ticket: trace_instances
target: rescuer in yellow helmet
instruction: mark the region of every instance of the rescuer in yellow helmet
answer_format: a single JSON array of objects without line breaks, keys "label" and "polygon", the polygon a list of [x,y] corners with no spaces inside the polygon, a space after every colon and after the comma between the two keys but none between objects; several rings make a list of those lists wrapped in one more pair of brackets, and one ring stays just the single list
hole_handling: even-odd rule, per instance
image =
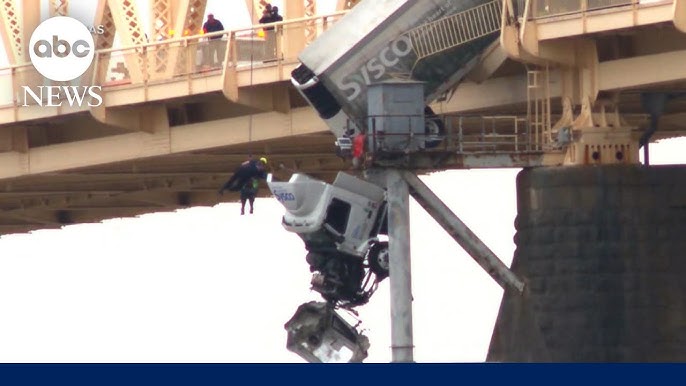
[{"label": "rescuer in yellow helmet", "polygon": [[[254,194],[256,194],[259,179],[266,179],[267,175],[266,167],[268,162],[266,157],[261,157],[257,160],[250,155],[247,160],[240,165],[234,172],[230,179],[217,191],[221,195],[227,190],[237,192],[241,191],[241,199],[244,208],[245,201],[243,199],[244,195],[246,200],[250,200],[251,190],[254,190]],[[244,210],[242,207],[241,214],[244,214]],[[247,189],[245,185],[251,185],[247,187]],[[252,204],[251,206],[251,214],[252,212]]]}]

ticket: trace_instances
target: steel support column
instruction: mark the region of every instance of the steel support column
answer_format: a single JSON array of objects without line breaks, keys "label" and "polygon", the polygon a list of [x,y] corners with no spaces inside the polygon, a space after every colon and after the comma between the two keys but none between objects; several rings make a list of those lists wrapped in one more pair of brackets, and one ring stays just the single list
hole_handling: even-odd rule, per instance
[{"label": "steel support column", "polygon": [[413,339],[410,243],[409,200],[409,189],[400,171],[390,169],[385,171],[386,179],[388,206],[389,250],[390,260],[389,267],[390,271],[389,278],[390,282],[392,362],[413,362]]}]

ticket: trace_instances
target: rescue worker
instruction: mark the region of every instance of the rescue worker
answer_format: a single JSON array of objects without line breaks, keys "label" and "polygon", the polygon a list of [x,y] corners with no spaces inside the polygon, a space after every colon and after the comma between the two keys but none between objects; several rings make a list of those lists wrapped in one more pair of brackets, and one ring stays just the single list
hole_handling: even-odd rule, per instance
[{"label": "rescue worker", "polygon": [[220,195],[227,190],[236,192],[241,190],[244,186],[247,183],[253,178],[262,179],[266,179],[267,175],[266,169],[267,163],[267,158],[261,157],[258,161],[251,158],[241,164],[234,172],[231,178],[220,188],[218,192]]},{"label": "rescue worker", "polygon": [[353,158],[352,161],[354,167],[358,168],[364,165],[365,149],[366,138],[365,133],[361,132],[353,138],[352,155]]}]

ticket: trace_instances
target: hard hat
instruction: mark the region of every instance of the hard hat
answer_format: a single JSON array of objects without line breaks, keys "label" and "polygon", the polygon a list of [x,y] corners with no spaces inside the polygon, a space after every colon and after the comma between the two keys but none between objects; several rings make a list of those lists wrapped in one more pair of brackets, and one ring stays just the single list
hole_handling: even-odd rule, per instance
[{"label": "hard hat", "polygon": [[262,164],[267,164],[267,159],[265,157],[261,157],[260,160],[260,162],[264,163]]}]

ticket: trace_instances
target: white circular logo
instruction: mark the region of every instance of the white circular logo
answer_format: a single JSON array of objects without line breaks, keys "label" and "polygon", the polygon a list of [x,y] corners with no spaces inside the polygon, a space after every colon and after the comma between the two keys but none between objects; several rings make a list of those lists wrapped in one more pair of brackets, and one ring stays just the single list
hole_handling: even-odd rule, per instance
[{"label": "white circular logo", "polygon": [[32,34],[29,44],[29,53],[31,62],[39,73],[45,77],[54,81],[68,81],[79,77],[88,69],[94,59],[94,41],[87,27],[77,20],[69,17],[57,16],[48,19],[41,23]]}]

